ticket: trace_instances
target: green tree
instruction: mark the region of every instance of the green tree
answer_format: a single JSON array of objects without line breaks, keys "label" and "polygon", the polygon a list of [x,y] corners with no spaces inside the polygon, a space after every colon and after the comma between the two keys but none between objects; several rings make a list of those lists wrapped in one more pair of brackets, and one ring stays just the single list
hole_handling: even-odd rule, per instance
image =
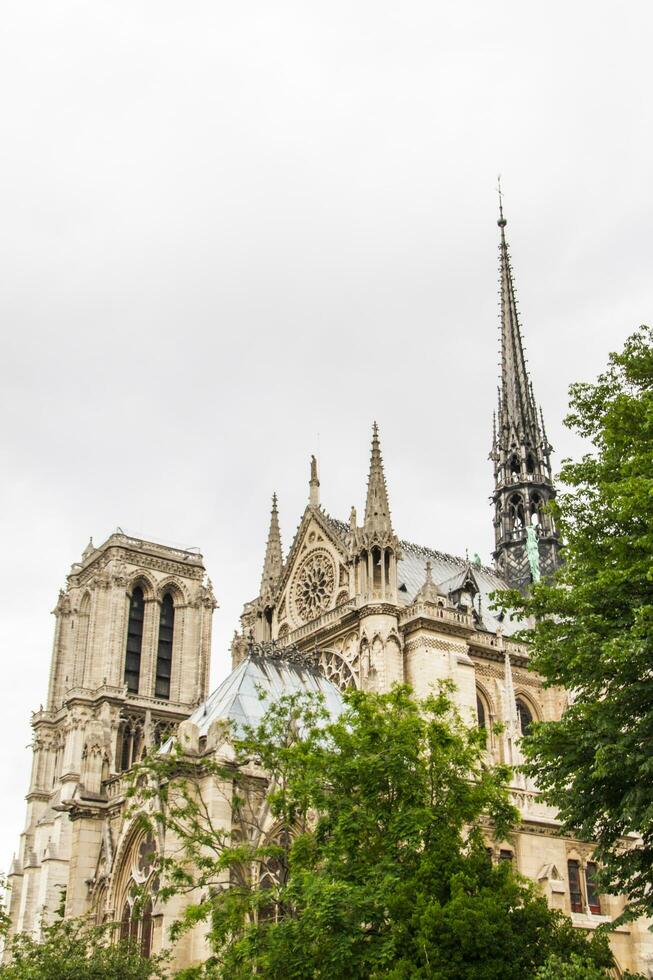
[{"label": "green tree", "polygon": [[591,443],[592,449],[577,462],[565,461],[560,476],[568,489],[557,498],[557,521],[565,546],[565,564],[553,582],[536,585],[528,597],[512,592],[502,602],[523,617],[533,617],[534,627],[521,634],[531,645],[531,666],[543,676],[548,685],[561,685],[574,693],[562,720],[535,725],[522,744],[528,760],[527,769],[560,815],[566,830],[597,843],[596,857],[601,862],[603,887],[630,896],[630,915],[653,912],[653,330],[643,326],[629,338],[620,354],[611,354],[608,367],[594,384],[578,383],[570,388],[570,413],[565,423]]},{"label": "green tree", "polygon": [[[285,697],[269,708],[259,728],[233,740],[234,759],[227,765],[173,754],[146,761],[135,774],[134,795],[159,797],[159,818],[176,837],[183,852],[163,862],[168,883],[161,894],[198,887],[205,899],[190,906],[178,930],[207,919],[214,955],[203,967],[183,973],[182,977],[353,978],[508,980],[531,977],[553,952],[566,963],[575,952],[599,968],[613,963],[605,938],[597,935],[590,943],[504,862],[493,864],[486,851],[488,835],[505,841],[516,816],[507,792],[508,769],[486,766],[482,732],[464,725],[446,690],[419,703],[404,686],[384,695],[348,691],[344,714],[330,723],[319,701],[306,695]],[[206,781],[233,793],[234,836],[220,830],[215,824]],[[266,813],[275,832],[267,834],[260,812]]]},{"label": "green tree", "polygon": [[[38,941],[26,933],[19,933],[6,939],[6,952],[11,959],[0,967],[0,980],[152,980],[165,977],[164,957],[143,958],[133,944],[115,941],[114,925],[95,926],[82,918],[68,920],[58,917],[44,928],[42,938]],[[8,924],[6,919],[2,924],[6,936]]]}]

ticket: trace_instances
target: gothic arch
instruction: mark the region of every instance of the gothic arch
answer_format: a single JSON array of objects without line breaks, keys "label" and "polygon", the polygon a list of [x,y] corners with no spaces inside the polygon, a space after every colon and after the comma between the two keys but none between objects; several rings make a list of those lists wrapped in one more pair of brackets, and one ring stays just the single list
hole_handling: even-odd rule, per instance
[{"label": "gothic arch", "polygon": [[487,711],[487,715],[486,719],[488,726],[491,725],[492,721],[496,716],[495,706],[494,701],[486,685],[481,680],[476,679],[475,684],[477,696],[480,696],[484,702],[484,706]]},{"label": "gothic arch", "polygon": [[158,584],[156,595],[157,600],[161,601],[164,597],[168,592],[172,597],[175,608],[182,605],[188,604],[189,598],[185,587],[175,578],[170,576]]},{"label": "gothic arch", "polygon": [[156,852],[161,853],[160,835],[155,830],[149,831],[143,825],[138,815],[127,821],[119,840],[116,849],[109,893],[110,906],[116,910],[118,916],[121,909],[121,903],[127,892],[130,882],[133,878],[133,869],[138,850],[151,832]]},{"label": "gothic arch", "polygon": [[126,588],[126,595],[130,598],[135,588],[140,587],[143,593],[144,600],[147,601],[155,598],[157,593],[157,586],[153,579],[140,569],[129,581]]},{"label": "gothic arch", "polygon": [[517,701],[522,700],[531,713],[534,721],[538,721],[542,720],[542,712],[541,708],[535,699],[531,691],[520,685],[515,686],[515,700]]},{"label": "gothic arch", "polygon": [[526,708],[526,714],[530,716],[529,727],[531,722],[536,722],[540,720],[540,710],[536,705],[530,693],[525,693],[522,688],[515,691],[515,700],[519,721],[520,729],[524,735],[523,729],[524,723],[524,717],[523,709]]}]

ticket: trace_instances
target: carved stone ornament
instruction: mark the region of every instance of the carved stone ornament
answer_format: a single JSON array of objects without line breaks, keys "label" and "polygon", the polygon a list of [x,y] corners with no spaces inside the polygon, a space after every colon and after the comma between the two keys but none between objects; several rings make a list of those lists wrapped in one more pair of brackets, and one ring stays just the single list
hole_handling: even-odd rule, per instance
[{"label": "carved stone ornament", "polygon": [[333,563],[327,552],[321,550],[311,552],[302,563],[296,575],[293,592],[293,596],[296,613],[302,622],[307,622],[316,618],[329,606],[335,589],[335,571]]}]

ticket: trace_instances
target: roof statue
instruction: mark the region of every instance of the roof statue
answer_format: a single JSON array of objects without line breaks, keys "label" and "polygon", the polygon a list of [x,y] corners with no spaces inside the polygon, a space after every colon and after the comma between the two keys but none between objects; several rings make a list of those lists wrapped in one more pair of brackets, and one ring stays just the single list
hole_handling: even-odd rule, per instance
[{"label": "roof statue", "polygon": [[540,571],[539,548],[537,534],[535,527],[531,524],[526,527],[526,550],[530,569],[533,583],[537,583],[541,580]]},{"label": "roof statue", "polygon": [[310,506],[316,508],[320,506],[320,498],[319,494],[320,482],[318,476],[317,460],[315,455],[311,455],[310,472],[310,478],[309,485],[310,491],[309,500]]}]

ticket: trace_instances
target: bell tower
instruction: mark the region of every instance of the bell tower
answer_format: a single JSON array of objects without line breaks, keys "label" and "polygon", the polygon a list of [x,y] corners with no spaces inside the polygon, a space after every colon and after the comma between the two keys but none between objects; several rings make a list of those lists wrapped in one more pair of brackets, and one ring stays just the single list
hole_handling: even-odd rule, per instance
[{"label": "bell tower", "polygon": [[33,760],[25,827],[9,876],[11,929],[29,931],[38,936],[41,923],[56,910],[65,891],[67,915],[77,915],[87,911],[88,891],[85,882],[95,876],[100,848],[112,848],[111,822],[124,789],[122,775],[149,747],[160,743],[208,694],[212,617],[216,604],[200,554],[137,539],[118,531],[97,548],[90,541],[78,562],[73,564],[54,610],[55,624],[47,704],[32,715]]},{"label": "bell tower", "polygon": [[499,192],[500,212],[498,222],[500,233],[499,249],[501,312],[501,372],[497,412],[494,418],[493,444],[490,456],[494,465],[494,490],[493,494],[495,541],[494,557],[497,569],[510,587],[525,589],[532,582],[551,574],[559,564],[559,540],[552,516],[546,506],[555,496],[550,459],[552,448],[547,438],[541,409],[537,410],[532,385],[527,372],[509,251],[505,235],[506,221]]}]

